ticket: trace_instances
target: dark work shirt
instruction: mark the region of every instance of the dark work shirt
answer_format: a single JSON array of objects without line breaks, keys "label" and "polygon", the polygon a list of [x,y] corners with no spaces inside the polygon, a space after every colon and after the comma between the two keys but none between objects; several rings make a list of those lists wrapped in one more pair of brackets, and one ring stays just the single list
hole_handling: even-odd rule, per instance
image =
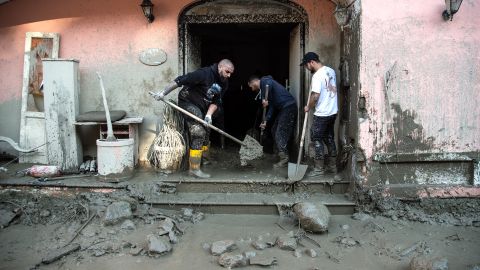
[{"label": "dark work shirt", "polygon": [[269,85],[268,102],[269,102],[268,111],[266,116],[266,120],[270,121],[272,117],[274,111],[278,112],[282,109],[293,104],[296,104],[294,97],[287,91],[285,87],[276,81],[270,76],[265,76],[260,79],[260,88],[261,94],[260,92],[261,100],[265,98],[266,85]]},{"label": "dark work shirt", "polygon": [[[179,93],[178,97],[179,101],[183,101],[188,102],[200,108],[204,115],[211,104],[221,105],[221,92],[227,91],[228,85],[228,80],[222,80],[218,72],[218,64],[213,65],[208,67],[204,67],[197,70],[178,77],[174,80],[179,86],[183,86]],[[213,84],[217,84],[221,87],[221,91],[215,91],[212,87]]]}]

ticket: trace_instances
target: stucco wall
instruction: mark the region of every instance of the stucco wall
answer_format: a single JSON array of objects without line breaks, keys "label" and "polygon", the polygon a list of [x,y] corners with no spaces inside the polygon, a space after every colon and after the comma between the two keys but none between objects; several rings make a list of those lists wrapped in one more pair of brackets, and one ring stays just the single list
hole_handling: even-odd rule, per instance
[{"label": "stucco wall", "polygon": [[[362,2],[361,31],[360,89],[358,101],[365,100],[365,115],[358,118],[359,124],[358,146],[365,154],[368,161],[372,162],[377,154],[462,153],[478,153],[480,148],[480,27],[480,4],[474,0],[465,0],[452,21],[443,21],[441,14],[445,7],[444,2],[435,0],[417,1],[413,0],[399,1],[370,0]],[[451,179],[435,183],[455,183],[455,179]],[[432,175],[427,175],[424,180],[431,181]],[[416,170],[417,174],[422,171]]]},{"label": "stucco wall", "polygon": [[360,93],[366,100],[367,117],[360,120],[360,145],[370,159],[375,152],[419,153],[432,152],[463,152],[478,151],[480,147],[480,128],[478,120],[480,116],[480,32],[479,3],[473,0],[465,0],[452,21],[444,22],[440,14],[445,8],[443,1],[430,0],[424,1],[392,1],[370,0],[362,2],[362,10],[361,49],[362,53],[360,73],[361,88]]},{"label": "stucco wall", "polygon": [[[183,8],[193,1],[186,0],[172,1],[154,1],[155,22],[148,24],[141,12],[139,5],[141,1],[123,0],[108,0],[102,1],[86,0],[46,0],[41,2],[33,0],[16,0],[0,5],[0,82],[0,136],[7,136],[18,142],[20,123],[21,94],[23,70],[23,54],[26,32],[55,32],[60,34],[60,50],[59,57],[79,59],[80,63],[81,82],[80,97],[80,111],[103,110],[99,82],[94,72],[102,73],[107,93],[110,109],[126,110],[130,115],[141,115],[145,117],[140,132],[140,158],[145,159],[146,151],[154,136],[156,120],[162,111],[162,103],[153,101],[147,94],[148,91],[161,89],[179,74],[178,43],[178,16]],[[329,1],[302,0],[297,2],[304,7],[310,17],[307,49],[316,51],[333,67],[338,67],[339,49],[339,31],[332,16],[334,5]],[[167,62],[159,66],[145,66],[138,61],[138,53],[147,48],[162,48],[167,54]],[[82,133],[86,152],[94,153],[96,132]],[[0,147],[0,151],[12,151],[7,145],[2,143]]]}]

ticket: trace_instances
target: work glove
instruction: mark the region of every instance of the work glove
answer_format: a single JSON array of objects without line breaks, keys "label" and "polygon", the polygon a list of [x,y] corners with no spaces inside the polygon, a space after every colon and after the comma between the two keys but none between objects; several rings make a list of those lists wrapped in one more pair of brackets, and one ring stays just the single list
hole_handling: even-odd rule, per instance
[{"label": "work glove", "polygon": [[161,92],[158,92],[153,95],[154,99],[158,101],[163,100],[165,96],[164,91],[159,91]]},{"label": "work glove", "polygon": [[204,119],[204,120],[206,123],[211,125],[212,123],[212,119],[211,115],[206,115]]}]

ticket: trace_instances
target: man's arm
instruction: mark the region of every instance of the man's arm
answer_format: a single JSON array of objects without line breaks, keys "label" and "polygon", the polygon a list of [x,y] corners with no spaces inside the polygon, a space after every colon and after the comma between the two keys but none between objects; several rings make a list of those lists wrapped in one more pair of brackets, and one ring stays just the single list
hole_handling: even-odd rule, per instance
[{"label": "man's arm", "polygon": [[320,94],[321,93],[311,92],[310,97],[309,103],[304,107],[304,111],[307,112],[311,109],[313,109],[319,98]]}]

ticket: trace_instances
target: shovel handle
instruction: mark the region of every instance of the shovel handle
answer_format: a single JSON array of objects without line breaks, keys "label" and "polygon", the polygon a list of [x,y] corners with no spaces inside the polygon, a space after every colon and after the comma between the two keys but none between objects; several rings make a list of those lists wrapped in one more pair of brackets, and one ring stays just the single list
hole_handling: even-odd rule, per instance
[{"label": "shovel handle", "polygon": [[[303,150],[304,145],[305,133],[308,120],[309,113],[308,110],[305,114],[304,119],[302,130],[302,132],[300,142],[300,146],[298,155],[297,160],[296,171],[298,171],[298,167],[299,167]],[[311,94],[311,92],[310,91],[308,97],[307,102],[307,106],[309,105]]]},{"label": "shovel handle", "polygon": [[[246,146],[244,143],[231,135],[216,127],[212,125],[207,123],[202,119],[173,103],[163,99],[161,100],[164,102],[175,109],[181,112],[204,125],[214,130],[236,142],[242,145]],[[150,91],[149,94],[153,96],[156,94]]]},{"label": "shovel handle", "polygon": [[[268,100],[268,97],[270,85],[267,84],[266,86],[265,95],[265,100],[269,101]],[[262,123],[265,122],[266,118],[266,107],[263,107],[262,122]],[[263,136],[264,130],[265,129],[261,129],[261,136]]]}]

